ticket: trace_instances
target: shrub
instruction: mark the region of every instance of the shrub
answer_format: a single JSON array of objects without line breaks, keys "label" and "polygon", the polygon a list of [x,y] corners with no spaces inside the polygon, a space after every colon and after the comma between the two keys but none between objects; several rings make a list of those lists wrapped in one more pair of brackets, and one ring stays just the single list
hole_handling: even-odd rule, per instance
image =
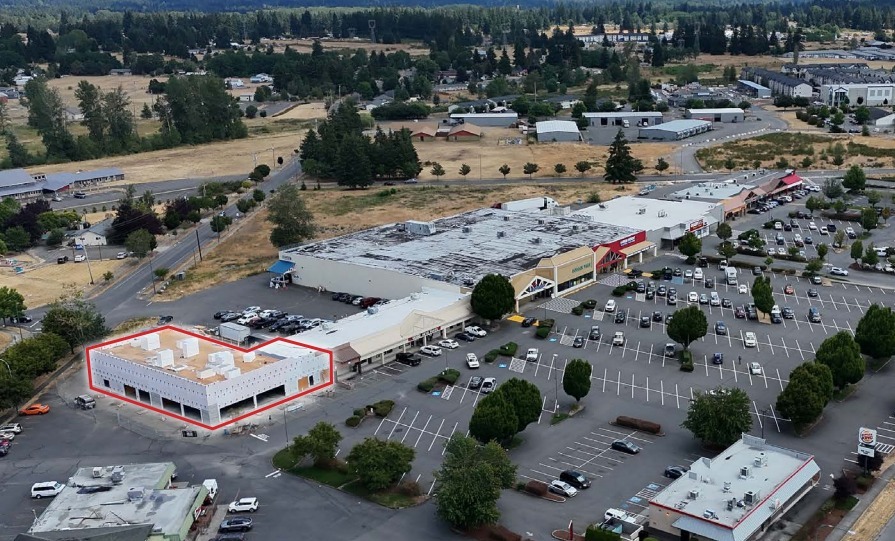
[{"label": "shrub", "polygon": [[514,342],[509,342],[499,347],[499,354],[505,356],[511,356],[515,355],[518,350],[518,345]]},{"label": "shrub", "polygon": [[536,338],[541,339],[545,339],[549,336],[550,332],[550,328],[546,327],[539,327],[536,332],[535,334]]},{"label": "shrub", "polygon": [[357,427],[360,423],[362,418],[357,416],[353,416],[348,418],[345,422],[347,426],[352,427]]},{"label": "shrub", "polygon": [[391,412],[395,405],[395,402],[391,400],[382,400],[375,403],[371,406],[376,416],[381,417],[385,417]]},{"label": "shrub", "polygon": [[591,299],[589,299],[581,303],[582,304],[580,305],[586,309],[592,310],[596,308],[597,302],[598,301]]},{"label": "shrub", "polygon": [[547,327],[545,328],[552,329],[555,325],[555,320],[553,319],[543,319],[545,320],[540,320],[538,326],[541,327]]},{"label": "shrub", "polygon": [[693,372],[695,368],[694,363],[691,361],[686,361],[681,363],[680,370],[686,372]]},{"label": "shrub", "polygon": [[525,491],[538,496],[542,496],[546,495],[548,491],[548,487],[546,483],[539,481],[532,480],[527,482],[525,486]]},{"label": "shrub", "polygon": [[683,363],[693,363],[693,355],[691,351],[687,350],[681,350],[679,353],[679,360]]},{"label": "shrub", "polygon": [[425,380],[419,383],[417,387],[421,392],[428,393],[432,391],[438,382],[438,377],[433,377]]},{"label": "shrub", "polygon": [[419,485],[417,482],[409,480],[405,480],[397,485],[397,491],[402,494],[411,497],[417,497],[421,495],[421,490]]},{"label": "shrub", "polygon": [[612,295],[616,297],[621,297],[625,295],[628,289],[624,286],[617,286],[619,287],[615,287],[612,291]]},{"label": "shrub", "polygon": [[867,476],[861,475],[856,480],[856,485],[860,490],[865,491],[869,489],[873,482],[874,478],[871,476]]},{"label": "shrub", "polygon": [[838,500],[843,500],[854,495],[857,491],[857,483],[854,478],[849,475],[843,474],[834,480],[834,488],[835,486],[834,498]]},{"label": "shrub", "polygon": [[364,417],[366,414],[366,410],[361,408],[358,408],[353,411],[353,416],[360,418]]},{"label": "shrub", "polygon": [[446,369],[440,373],[437,377],[437,379],[450,385],[453,385],[458,380],[460,376],[460,372],[455,369]]},{"label": "shrub", "polygon": [[619,416],[616,420],[616,424],[624,427],[631,428],[654,434],[658,434],[661,433],[661,425],[650,421],[624,416]]},{"label": "shrub", "polygon": [[[484,361],[488,363],[493,363],[497,358],[500,354],[500,350],[490,350],[483,358]],[[539,331],[540,333],[540,328]]]},{"label": "shrub", "polygon": [[581,305],[572,308],[572,314],[577,316],[581,316],[584,312],[584,308]]}]

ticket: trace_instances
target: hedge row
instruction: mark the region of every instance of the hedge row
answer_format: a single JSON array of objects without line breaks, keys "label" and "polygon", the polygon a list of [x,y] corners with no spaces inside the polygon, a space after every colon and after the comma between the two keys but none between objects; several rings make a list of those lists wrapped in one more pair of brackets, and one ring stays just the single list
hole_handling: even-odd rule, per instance
[{"label": "hedge row", "polygon": [[555,319],[545,319],[540,321],[539,321],[537,330],[535,336],[539,339],[546,339],[555,324]]},{"label": "hedge row", "polygon": [[454,385],[460,376],[460,372],[455,369],[446,369],[437,375],[424,380],[418,384],[417,388],[422,392],[427,393],[431,392],[440,381],[448,385]]},{"label": "hedge row", "polygon": [[631,428],[654,434],[658,434],[661,433],[661,425],[650,421],[624,416],[619,416],[616,420],[616,424],[624,427]]},{"label": "hedge row", "polygon": [[493,363],[501,353],[500,350],[494,349],[495,350],[490,350],[483,358],[484,361],[488,363]]},{"label": "hedge row", "polygon": [[508,356],[514,356],[518,349],[518,345],[514,342],[509,342],[499,347],[499,355]]}]

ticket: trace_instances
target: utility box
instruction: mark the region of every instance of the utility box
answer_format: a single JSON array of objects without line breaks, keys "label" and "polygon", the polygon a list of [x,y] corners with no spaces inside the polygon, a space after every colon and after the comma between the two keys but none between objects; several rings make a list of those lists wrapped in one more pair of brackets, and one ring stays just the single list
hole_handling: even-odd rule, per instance
[{"label": "utility box", "polygon": [[250,336],[251,328],[231,322],[220,324],[219,329],[219,334],[221,338],[229,340],[239,344],[245,341]]}]

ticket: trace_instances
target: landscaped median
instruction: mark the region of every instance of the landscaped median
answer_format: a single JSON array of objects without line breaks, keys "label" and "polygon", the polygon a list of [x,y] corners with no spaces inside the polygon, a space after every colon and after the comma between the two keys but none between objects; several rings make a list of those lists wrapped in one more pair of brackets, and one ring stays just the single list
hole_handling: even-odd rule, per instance
[{"label": "landscaped median", "polygon": [[409,471],[415,454],[413,449],[395,441],[388,442],[372,438],[367,438],[353,447],[345,460],[337,459],[335,454],[342,437],[332,424],[320,422],[305,435],[296,437],[290,446],[277,452],[271,461],[278,470],[305,478],[366,499],[391,509],[399,509],[419,504],[426,500],[415,481],[400,481],[404,474]]}]

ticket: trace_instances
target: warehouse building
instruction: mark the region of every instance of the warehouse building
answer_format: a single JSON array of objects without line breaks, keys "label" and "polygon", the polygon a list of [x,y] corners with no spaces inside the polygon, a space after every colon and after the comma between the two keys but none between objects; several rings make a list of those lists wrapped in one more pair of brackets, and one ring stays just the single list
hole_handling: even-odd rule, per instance
[{"label": "warehouse building", "polygon": [[764,99],[769,98],[773,95],[771,89],[752,81],[740,79],[737,85],[739,90],[744,93],[758,99]]},{"label": "warehouse building", "polygon": [[468,293],[485,274],[505,275],[515,286],[517,304],[534,298],[564,295],[593,283],[596,274],[604,270],[622,268],[633,247],[644,251],[645,232],[635,225],[626,226],[569,216],[569,208],[556,208],[543,212],[520,212],[491,208],[485,208],[428,222],[411,221],[387,225],[280,251],[279,259],[296,284],[331,291],[350,291],[354,294],[392,299],[404,298],[428,288],[457,293]]},{"label": "warehouse building", "polygon": [[537,122],[535,126],[537,135],[538,142],[543,143],[548,142],[577,142],[582,141],[582,137],[575,121],[552,120]]},{"label": "warehouse building", "polygon": [[245,350],[170,326],[151,331],[115,339],[87,349],[88,375],[91,389],[208,429],[215,429],[235,421],[241,415],[268,408],[332,384],[331,354],[279,338],[253,350]]},{"label": "warehouse building", "polygon": [[873,106],[885,106],[893,104],[893,95],[895,95],[895,83],[875,84],[862,84],[825,84],[820,86],[819,100],[830,106],[837,106],[841,104]]},{"label": "warehouse building", "polygon": [[149,540],[186,541],[196,518],[200,516],[207,491],[204,486],[173,487],[171,481],[176,471],[175,463],[166,462],[80,468],[68,479],[63,489],[50,503],[27,532],[15,537],[16,541],[70,540],[89,541],[144,541]]},{"label": "warehouse building", "polygon": [[645,229],[645,235],[641,242],[649,242],[651,246],[666,249],[673,249],[684,234],[690,232],[701,238],[707,236],[723,219],[723,208],[721,204],[689,200],[677,201],[625,196],[616,198],[603,203],[576,210],[573,217],[591,220],[597,223],[611,223],[623,227]]},{"label": "warehouse building", "polygon": [[41,173],[29,174],[25,169],[12,169],[0,171],[0,199],[8,197],[25,202],[73,189],[85,189],[95,185],[124,179],[124,172],[117,168],[107,168],[95,170],[80,171],[73,173]]},{"label": "warehouse building", "polygon": [[711,122],[703,120],[686,119],[682,120],[676,120],[645,128],[640,128],[638,138],[643,139],[667,141],[672,141],[684,139],[690,137],[707,132],[713,129]]},{"label": "warehouse building", "polygon": [[450,118],[483,127],[499,127],[506,128],[518,123],[518,114],[514,112],[490,112],[488,113],[454,113],[450,114]]},{"label": "warehouse building", "polygon": [[742,79],[753,81],[771,89],[773,95],[782,95],[792,97],[800,97],[811,98],[813,91],[812,86],[803,80],[781,73],[761,68],[751,67],[745,67],[742,72]]},{"label": "warehouse building", "polygon": [[588,119],[590,127],[622,127],[645,126],[653,126],[662,123],[663,119],[661,112],[646,111],[647,112],[620,111],[613,112],[589,112],[583,113],[583,116]]},{"label": "warehouse building", "polygon": [[685,113],[685,118],[689,119],[704,120],[711,122],[734,123],[743,122],[745,117],[745,113],[742,109],[736,108],[706,108],[704,109],[688,109]]},{"label": "warehouse building", "polygon": [[763,438],[743,434],[741,439],[714,458],[701,458],[694,462],[686,474],[673,481],[649,501],[650,527],[682,539],[688,539],[692,536],[713,541],[741,541],[757,539],[814,488],[820,481],[820,469],[812,455],[768,444]]}]

